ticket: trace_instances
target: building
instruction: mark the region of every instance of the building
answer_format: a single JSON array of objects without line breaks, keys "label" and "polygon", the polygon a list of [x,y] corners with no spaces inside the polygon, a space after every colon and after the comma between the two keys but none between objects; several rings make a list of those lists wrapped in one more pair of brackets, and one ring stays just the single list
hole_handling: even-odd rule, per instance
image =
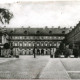
[{"label": "building", "polygon": [[[57,28],[46,28],[48,27],[42,28],[33,28],[27,27],[29,28],[25,28],[21,27],[23,28],[5,28],[7,36],[5,37],[8,42],[10,45],[11,48],[12,46],[15,52],[19,50],[20,52],[20,54],[28,54],[26,55],[31,54],[33,54],[33,49],[36,48],[37,50],[37,52],[38,50],[40,55],[41,53],[42,48],[44,50],[44,54],[47,55],[51,54],[51,52],[54,54],[57,48],[58,50],[60,43],[64,40],[66,35],[69,31],[69,28],[59,28],[61,27]],[[4,37],[4,35],[1,36]]]},{"label": "building", "polygon": [[71,32],[67,34],[66,39],[66,44],[71,45],[74,47],[75,47],[75,46],[79,48],[80,46],[80,22],[70,31]]}]

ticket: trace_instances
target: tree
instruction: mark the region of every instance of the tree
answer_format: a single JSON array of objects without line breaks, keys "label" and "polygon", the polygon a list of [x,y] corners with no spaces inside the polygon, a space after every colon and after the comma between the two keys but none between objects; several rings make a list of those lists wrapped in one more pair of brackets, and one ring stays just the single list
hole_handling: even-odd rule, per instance
[{"label": "tree", "polygon": [[10,21],[13,16],[13,15],[8,9],[0,8],[0,22],[3,24],[7,23],[8,25]]}]

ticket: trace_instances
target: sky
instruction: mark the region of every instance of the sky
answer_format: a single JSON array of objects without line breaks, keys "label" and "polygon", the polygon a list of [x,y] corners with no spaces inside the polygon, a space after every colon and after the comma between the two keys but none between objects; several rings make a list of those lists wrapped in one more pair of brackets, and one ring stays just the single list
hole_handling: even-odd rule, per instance
[{"label": "sky", "polygon": [[1,2],[0,4],[0,8],[4,8],[9,9],[9,11],[13,13],[14,17],[10,20],[10,24],[6,24],[2,25],[0,22],[1,26],[7,25],[5,26],[9,27],[30,27],[28,26],[33,27],[39,27],[44,28],[45,26],[52,27],[73,27],[77,25],[75,24],[78,24],[80,20],[80,1],[19,1],[21,0],[17,1],[15,0],[12,2],[8,2],[10,1],[5,2]]}]

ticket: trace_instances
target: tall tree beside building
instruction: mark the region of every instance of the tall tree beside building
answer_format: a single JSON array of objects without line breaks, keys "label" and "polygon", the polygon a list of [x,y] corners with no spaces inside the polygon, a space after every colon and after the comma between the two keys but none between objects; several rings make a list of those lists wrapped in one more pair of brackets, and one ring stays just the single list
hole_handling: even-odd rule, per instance
[{"label": "tall tree beside building", "polygon": [[[8,9],[0,8],[0,23],[3,24],[7,24],[5,23],[9,24],[10,21],[13,16],[13,15]],[[8,57],[10,56],[10,49],[5,49],[4,47],[3,52],[1,56]],[[3,40],[2,41],[4,42],[2,42],[5,46],[6,41],[5,43],[6,40],[6,29],[2,29],[2,33],[4,33],[5,35],[1,36],[4,38],[2,38]],[[7,45],[7,47],[8,47],[8,46]]]},{"label": "tall tree beside building", "polygon": [[13,16],[13,15],[8,9],[0,8],[0,22],[3,24],[7,23],[8,25],[10,21]]}]

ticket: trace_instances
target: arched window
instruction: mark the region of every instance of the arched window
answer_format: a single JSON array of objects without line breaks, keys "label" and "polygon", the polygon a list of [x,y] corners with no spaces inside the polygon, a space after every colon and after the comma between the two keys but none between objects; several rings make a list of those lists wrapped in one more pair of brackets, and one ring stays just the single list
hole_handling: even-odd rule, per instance
[{"label": "arched window", "polygon": [[21,39],[22,39],[22,36],[18,37]]},{"label": "arched window", "polygon": [[22,42],[21,43],[20,41],[19,46],[22,46]]},{"label": "arched window", "polygon": [[15,46],[18,46],[18,44],[19,43],[15,42]]},{"label": "arched window", "polygon": [[45,46],[48,46],[48,44],[49,43],[45,42]]},{"label": "arched window", "polygon": [[44,42],[41,42],[41,46],[44,46]]},{"label": "arched window", "polygon": [[24,42],[24,46],[27,46],[27,44],[28,43]]},{"label": "arched window", "polygon": [[14,46],[15,46],[13,41],[12,44]]},{"label": "arched window", "polygon": [[37,46],[40,46],[40,44],[41,43],[37,42]]},{"label": "arched window", "polygon": [[28,46],[31,46],[31,42],[28,42]]},{"label": "arched window", "polygon": [[49,46],[52,46],[52,42],[49,42]]},{"label": "arched window", "polygon": [[54,42],[54,46],[56,46],[56,42]]}]

